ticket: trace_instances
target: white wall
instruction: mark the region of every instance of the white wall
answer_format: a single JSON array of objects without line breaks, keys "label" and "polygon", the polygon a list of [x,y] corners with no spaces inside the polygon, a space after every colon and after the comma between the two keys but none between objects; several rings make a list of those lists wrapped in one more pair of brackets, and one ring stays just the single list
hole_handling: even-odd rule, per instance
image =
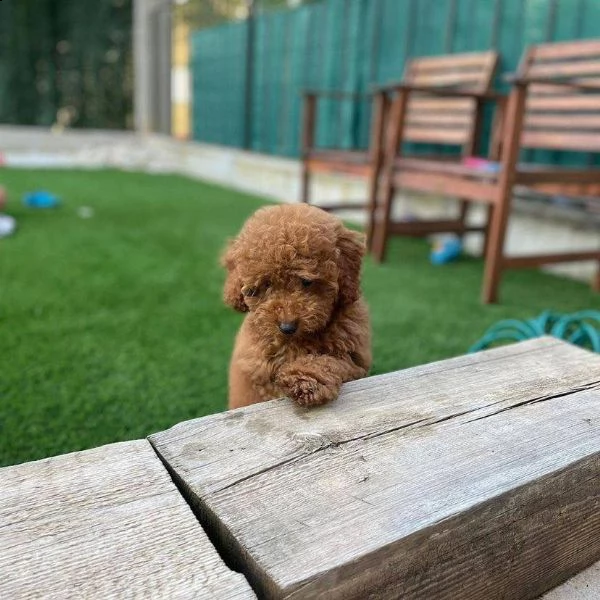
[{"label": "white wall", "polygon": [[[95,168],[112,167],[153,172],[171,172],[218,183],[243,191],[279,201],[294,202],[299,198],[300,164],[296,161],[250,153],[234,149],[189,142],[180,142],[164,136],[134,134],[121,132],[73,131],[57,134],[38,128],[0,127],[0,150],[8,166],[79,167]],[[508,253],[519,254],[577,249],[596,249],[600,247],[600,230],[589,228],[583,219],[567,218],[560,214],[532,209],[532,204],[517,201],[511,216],[507,242]],[[314,180],[314,198],[322,202],[340,199],[361,202],[366,193],[364,181],[348,176],[319,175]],[[395,216],[409,215],[418,216],[451,216],[456,207],[453,201],[433,197],[397,197]],[[551,266],[549,270],[588,281],[594,273],[595,264],[587,262]],[[471,235],[467,241],[467,250],[480,253],[481,236]],[[474,222],[482,222],[483,210],[476,207],[469,218]],[[363,217],[362,212],[348,211],[339,215],[359,220]]]}]

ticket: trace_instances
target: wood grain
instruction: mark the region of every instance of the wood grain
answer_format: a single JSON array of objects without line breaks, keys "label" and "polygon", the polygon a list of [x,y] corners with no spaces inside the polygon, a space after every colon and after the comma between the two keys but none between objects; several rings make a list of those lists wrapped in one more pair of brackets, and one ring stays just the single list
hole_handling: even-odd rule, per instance
[{"label": "wood grain", "polygon": [[0,598],[14,600],[23,598],[54,598],[62,600],[73,598],[216,598],[249,599],[255,597],[243,576],[227,569],[148,442],[141,440],[108,446],[12,467],[0,468]]},{"label": "wood grain", "polygon": [[418,142],[426,142],[455,145],[462,145],[469,139],[470,131],[470,124],[464,127],[458,123],[453,128],[441,128],[437,126],[415,126],[409,125],[405,128],[404,137],[405,141]]},{"label": "wood grain", "polygon": [[551,59],[557,59],[578,58],[590,56],[600,56],[600,40],[594,39],[590,40],[582,40],[544,44],[533,47],[533,58],[546,60]]},{"label": "wood grain", "polygon": [[504,257],[503,262],[504,266],[512,268],[531,268],[548,264],[553,264],[565,262],[572,262],[588,260],[600,260],[600,250],[595,251],[577,252],[573,252],[557,254],[522,256],[516,256]]},{"label": "wood grain", "polygon": [[429,71],[436,71],[452,69],[464,70],[479,69],[483,69],[487,68],[497,60],[497,54],[493,51],[483,52],[465,53],[413,58],[411,61],[411,65],[414,70],[418,72]]},{"label": "wood grain", "polygon": [[600,132],[596,131],[591,131],[587,133],[577,131],[565,132],[567,131],[545,130],[539,131],[529,129],[522,131],[521,138],[521,146],[529,148],[560,149],[568,150],[587,151],[593,152],[600,150]]},{"label": "wood grain", "polygon": [[[398,170],[394,173],[394,181],[395,185],[406,189],[437,194],[451,194],[457,198],[466,197],[491,204],[495,203],[498,195],[497,188],[486,182],[481,182],[450,174],[443,173],[443,165],[439,173],[426,171]],[[487,176],[481,179],[489,179]]]},{"label": "wood grain", "polygon": [[567,76],[571,76],[575,77],[589,75],[596,75],[600,74],[600,62],[597,57],[595,59],[587,62],[577,61],[562,63],[550,63],[552,64],[537,63],[532,65],[527,72],[527,75],[537,78],[547,77],[553,79]]},{"label": "wood grain", "polygon": [[600,97],[597,95],[566,95],[562,96],[532,96],[527,99],[527,110],[536,111],[569,111],[573,112],[582,111],[596,111],[600,110]]},{"label": "wood grain", "polygon": [[535,598],[600,558],[600,357],[548,338],[346,384],[338,402],[316,410],[303,410],[284,399],[186,423],[150,438],[197,510],[216,544],[240,565],[261,595],[268,598],[375,598],[464,599]]},{"label": "wood grain", "polygon": [[408,109],[408,115],[431,112],[437,113],[441,111],[446,113],[450,112],[468,116],[472,116],[475,111],[475,103],[472,98],[434,98],[423,96],[411,96]]}]

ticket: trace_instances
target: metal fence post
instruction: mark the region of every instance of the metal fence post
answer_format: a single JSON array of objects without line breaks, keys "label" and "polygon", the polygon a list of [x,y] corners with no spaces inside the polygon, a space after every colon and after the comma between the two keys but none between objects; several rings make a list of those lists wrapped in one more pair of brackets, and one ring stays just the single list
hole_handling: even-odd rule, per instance
[{"label": "metal fence post", "polygon": [[170,0],[134,0],[134,24],[133,28],[134,38],[135,89],[134,96],[135,130],[144,133],[153,132],[170,133],[171,119],[171,37]]},{"label": "metal fence post", "polygon": [[253,97],[254,79],[255,57],[255,9],[256,7],[255,0],[247,0],[247,34],[245,63],[244,122],[243,147],[247,150],[252,149],[252,136],[253,130],[252,126],[253,114]]}]

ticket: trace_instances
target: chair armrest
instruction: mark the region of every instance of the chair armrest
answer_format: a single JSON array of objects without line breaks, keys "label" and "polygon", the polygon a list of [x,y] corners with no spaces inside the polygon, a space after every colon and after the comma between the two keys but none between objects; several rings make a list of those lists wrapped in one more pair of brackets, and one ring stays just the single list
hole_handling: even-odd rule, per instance
[{"label": "chair armrest", "polygon": [[372,94],[381,93],[392,92],[405,84],[401,79],[396,81],[392,81],[381,84],[375,84],[370,86],[371,92]]},{"label": "chair armrest", "polygon": [[381,92],[405,91],[442,97],[471,98],[483,100],[494,101],[503,100],[507,95],[493,90],[480,91],[464,89],[414,85],[402,82],[398,82],[383,85],[376,88]]},{"label": "chair armrest", "polygon": [[562,86],[583,91],[595,91],[600,92],[600,85],[589,85],[579,79],[553,79],[529,77],[523,77],[517,74],[509,74],[502,77],[506,82],[516,86],[526,87],[532,84],[542,84],[556,86]]}]

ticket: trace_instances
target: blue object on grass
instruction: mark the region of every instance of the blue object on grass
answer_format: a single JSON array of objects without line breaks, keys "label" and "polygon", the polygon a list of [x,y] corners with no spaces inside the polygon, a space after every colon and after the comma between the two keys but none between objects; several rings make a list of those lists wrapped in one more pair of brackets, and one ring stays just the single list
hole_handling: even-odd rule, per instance
[{"label": "blue object on grass", "polygon": [[23,203],[27,206],[33,208],[54,208],[60,204],[60,199],[56,196],[47,191],[40,190],[34,192],[28,193],[23,196]]},{"label": "blue object on grass", "polygon": [[594,351],[600,353],[600,311],[585,310],[571,314],[563,315],[546,311],[534,319],[522,321],[512,319],[500,321],[488,329],[480,340],[468,350],[472,353],[487,348],[498,342],[515,341],[522,341],[548,335]]},{"label": "blue object on grass", "polygon": [[454,260],[460,256],[462,252],[462,243],[458,237],[447,237],[435,243],[430,254],[430,262],[435,265],[440,265],[448,263]]}]

